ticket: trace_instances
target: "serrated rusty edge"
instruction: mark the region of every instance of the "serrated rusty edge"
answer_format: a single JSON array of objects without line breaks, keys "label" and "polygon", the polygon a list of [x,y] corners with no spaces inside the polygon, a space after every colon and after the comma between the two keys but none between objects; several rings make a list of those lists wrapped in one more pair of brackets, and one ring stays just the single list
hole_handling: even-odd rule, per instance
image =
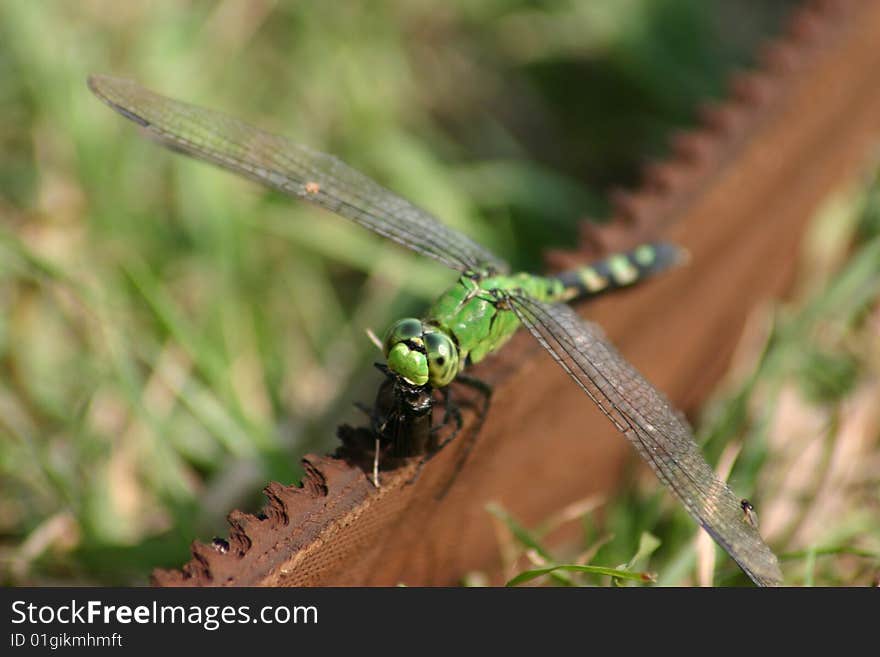
[{"label": "serrated rusty edge", "polygon": [[[726,101],[708,103],[700,110],[698,126],[675,133],[671,139],[670,155],[665,159],[644,164],[640,186],[633,190],[614,189],[610,194],[613,211],[611,220],[603,225],[588,220],[582,221],[579,247],[574,250],[551,250],[546,253],[545,261],[551,269],[563,269],[608,252],[628,247],[641,240],[699,189],[748,138],[749,133],[760,123],[762,112],[781,93],[786,81],[808,65],[811,57],[850,16],[852,7],[864,0],[809,0],[793,12],[785,32],[760,46],[757,68],[731,74]],[[286,485],[271,481],[264,490],[267,500],[259,516],[235,510],[229,514],[230,533],[227,539],[214,539],[213,545],[194,541],[191,548],[192,559],[179,569],[156,569],[151,578],[153,586],[213,585],[215,565],[219,560],[241,560],[255,545],[249,529],[256,526],[278,533],[298,518],[310,515],[309,506],[334,494],[334,481],[341,469],[359,470],[346,459],[342,449],[332,456],[308,456],[303,459],[305,473],[299,485]],[[339,515],[349,513],[355,509],[339,509]]]},{"label": "serrated rusty edge", "polygon": [[730,75],[725,100],[705,103],[698,111],[696,127],[674,133],[670,140],[669,156],[644,163],[637,189],[613,189],[609,194],[612,210],[610,220],[601,224],[587,218],[581,223],[579,246],[572,250],[556,249],[545,253],[545,262],[550,270],[558,271],[572,267],[607,253],[627,248],[655,235],[666,217],[672,216],[747,142],[751,133],[760,125],[763,114],[783,92],[787,82],[808,66],[811,59],[847,20],[853,6],[864,0],[810,0],[794,11],[785,32],[759,46],[756,68],[737,71]]},{"label": "serrated rusty edge", "polygon": [[[240,560],[253,548],[252,528],[258,525],[263,532],[280,532],[290,525],[291,519],[301,517],[310,513],[309,506],[322,499],[327,499],[346,484],[335,485],[340,473],[356,467],[341,457],[324,455],[308,455],[302,459],[304,475],[298,485],[288,485],[273,481],[268,483],[263,492],[266,497],[266,503],[259,514],[246,513],[239,510],[233,510],[226,516],[230,529],[227,539],[215,538],[210,544],[194,541],[191,547],[192,559],[180,569],[156,569],[152,576],[152,584],[160,586],[176,586],[187,585],[195,580],[208,584],[215,583],[213,572],[218,561]],[[301,509],[293,508],[300,505]]]}]

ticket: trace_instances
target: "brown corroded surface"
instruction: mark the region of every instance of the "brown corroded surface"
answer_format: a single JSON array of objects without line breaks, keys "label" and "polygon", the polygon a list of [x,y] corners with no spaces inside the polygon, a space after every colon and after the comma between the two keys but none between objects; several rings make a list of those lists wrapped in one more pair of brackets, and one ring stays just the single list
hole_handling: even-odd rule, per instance
[{"label": "brown corroded surface", "polygon": [[[580,252],[550,254],[551,266],[561,267],[602,250],[623,247],[660,234],[688,247],[692,263],[642,287],[586,305],[583,315],[599,322],[625,355],[682,409],[693,409],[723,373],[749,310],[784,291],[793,272],[797,245],[810,214],[833,188],[854,175],[870,156],[880,132],[880,3],[872,0],[827,0],[808,3],[794,18],[789,34],[766,48],[760,71],[734,77],[729,102],[705,110],[702,127],[675,138],[671,160],[649,166],[640,190],[616,195],[617,222],[601,230],[586,228]],[[426,465],[420,477],[412,484],[413,464],[385,474],[381,490],[375,490],[362,469],[332,457],[309,457],[303,488],[272,483],[266,489],[268,502],[261,517],[232,512],[229,542],[219,547],[194,544],[193,559],[180,570],[155,572],[154,583],[161,585],[435,585],[456,583],[469,569],[493,569],[498,551],[485,505],[496,500],[526,523],[535,522],[569,502],[612,487],[625,461],[634,455],[628,444],[530,336],[522,332],[498,355],[475,372],[495,387],[492,408],[471,454],[447,495],[440,497],[467,442],[460,437]]]}]

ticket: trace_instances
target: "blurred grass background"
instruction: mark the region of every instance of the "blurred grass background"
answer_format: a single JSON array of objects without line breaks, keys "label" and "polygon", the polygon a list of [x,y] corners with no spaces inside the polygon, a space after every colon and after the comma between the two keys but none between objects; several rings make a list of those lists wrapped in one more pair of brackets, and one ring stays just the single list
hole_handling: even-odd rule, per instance
[{"label": "blurred grass background", "polygon": [[[226,534],[224,515],[235,506],[256,509],[266,480],[295,481],[303,452],[332,448],[335,425],[358,418],[351,402],[371,399],[378,379],[364,328],[382,331],[391,318],[420,309],[452,280],[449,273],[344,221],[156,148],[87,92],[84,79],[92,71],[129,77],[170,96],[230,112],[341,157],[523,267],[540,268],[540,251],[549,246],[573,246],[578,220],[604,214],[608,186],[634,183],[640,162],[660,154],[673,128],[691,125],[699,102],[722,95],[728,72],[752,62],[757,43],[777,31],[793,2],[777,0],[596,0],[584,2],[321,2],[89,2],[0,3],[0,438],[0,578],[6,584],[143,583],[152,567],[181,565],[192,539]],[[694,525],[658,496],[630,491],[614,502],[602,532],[615,535],[600,557],[626,563],[646,529],[662,537],[650,568],[673,573],[666,582],[692,582]],[[836,343],[780,359],[788,368],[816,374],[821,408],[842,423],[849,398],[876,374],[876,300],[873,321],[855,313]],[[705,429],[714,458],[733,433],[747,443],[745,424],[769,422],[747,419],[745,392],[739,392],[718,430]],[[840,236],[840,258],[824,274],[844,277],[877,232],[873,227]],[[807,338],[810,322],[774,324],[773,344]],[[754,458],[734,472],[748,482],[762,476],[761,458]],[[837,319],[843,311],[814,304]],[[844,547],[857,530],[836,537]],[[877,274],[862,263],[861,278]],[[861,356],[865,342],[874,361]]]}]

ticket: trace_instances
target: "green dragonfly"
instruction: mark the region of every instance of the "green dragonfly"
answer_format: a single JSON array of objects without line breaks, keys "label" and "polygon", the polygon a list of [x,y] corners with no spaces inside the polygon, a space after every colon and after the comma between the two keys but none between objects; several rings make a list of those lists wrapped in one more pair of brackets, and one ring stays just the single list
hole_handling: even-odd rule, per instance
[{"label": "green dragonfly", "polygon": [[596,325],[580,318],[566,303],[632,283],[673,263],[680,252],[674,246],[661,243],[645,245],[586,267],[554,277],[510,272],[506,263],[464,235],[442,224],[437,218],[396,195],[334,157],[261,130],[224,114],[165,97],[127,80],[95,75],[87,81],[92,91],[115,110],[139,125],[154,139],[173,150],[199,158],[297,198],[322,206],[414,251],[439,261],[459,273],[458,281],[435,301],[423,318],[406,318],[393,323],[382,342],[388,369],[415,390],[446,387],[467,367],[500,348],[523,324],[634,447],[688,511],[758,585],[780,585],[782,578],[776,557],[762,539],[741,500],[716,474],[701,454],[688,424],[666,399],[621,356]]}]

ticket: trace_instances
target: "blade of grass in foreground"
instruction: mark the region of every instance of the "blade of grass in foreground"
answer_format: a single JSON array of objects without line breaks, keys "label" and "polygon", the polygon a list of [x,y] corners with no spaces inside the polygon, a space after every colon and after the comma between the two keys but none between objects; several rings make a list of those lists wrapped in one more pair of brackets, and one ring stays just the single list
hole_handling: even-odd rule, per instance
[{"label": "blade of grass in foreground", "polygon": [[[508,512],[498,505],[489,503],[486,507],[487,511],[491,514],[506,527],[516,541],[520,543],[525,549],[531,551],[545,562],[554,562],[555,560],[532,533],[516,521]],[[574,583],[564,572],[556,571],[550,574],[560,584],[570,586]]]},{"label": "blade of grass in foreground", "polygon": [[651,573],[633,571],[609,567],[573,564],[555,564],[535,569],[524,571],[508,581],[505,586],[512,587],[535,579],[539,577],[561,571],[566,572],[578,572],[642,582],[653,582],[657,578]]}]

